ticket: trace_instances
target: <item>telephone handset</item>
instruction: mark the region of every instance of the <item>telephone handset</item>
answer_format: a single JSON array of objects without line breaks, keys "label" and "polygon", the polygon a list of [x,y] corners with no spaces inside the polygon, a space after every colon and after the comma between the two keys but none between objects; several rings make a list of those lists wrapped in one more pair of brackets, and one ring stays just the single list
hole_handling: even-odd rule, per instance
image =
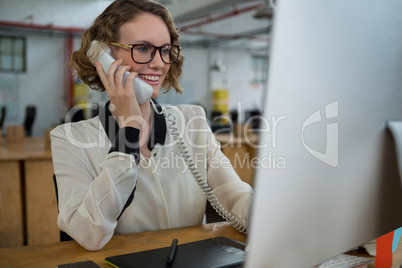
[{"label": "telephone handset", "polygon": [[[109,47],[100,42],[96,40],[93,40],[87,53],[88,58],[90,59],[93,64],[98,60],[101,64],[105,73],[109,70],[110,66],[115,60],[111,55],[111,51]],[[134,86],[133,84],[135,94],[139,104],[143,104],[147,102],[151,97],[153,90],[152,86],[141,80],[140,78],[136,77],[134,80]],[[130,73],[126,72],[123,77],[125,85],[127,77]]]}]

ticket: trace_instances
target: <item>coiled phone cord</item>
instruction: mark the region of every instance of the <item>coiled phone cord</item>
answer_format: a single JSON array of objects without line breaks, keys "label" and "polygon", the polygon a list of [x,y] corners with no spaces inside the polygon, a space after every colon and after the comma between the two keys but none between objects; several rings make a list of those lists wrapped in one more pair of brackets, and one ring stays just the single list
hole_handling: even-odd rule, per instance
[{"label": "coiled phone cord", "polygon": [[216,196],[213,191],[209,186],[206,180],[202,176],[200,172],[197,168],[183,141],[178,132],[178,128],[176,126],[176,120],[175,116],[171,113],[167,113],[165,108],[160,113],[157,109],[151,98],[150,100],[155,112],[164,116],[168,122],[167,128],[168,127],[172,136],[175,141],[184,160],[188,168],[199,186],[206,196],[208,200],[213,208],[223,219],[227,221],[238,231],[246,234],[247,232],[246,226],[242,224],[230,213],[225,209]]}]

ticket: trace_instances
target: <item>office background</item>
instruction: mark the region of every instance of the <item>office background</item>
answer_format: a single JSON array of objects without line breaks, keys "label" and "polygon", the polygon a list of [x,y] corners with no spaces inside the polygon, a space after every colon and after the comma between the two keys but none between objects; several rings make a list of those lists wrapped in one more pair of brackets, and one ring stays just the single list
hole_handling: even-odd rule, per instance
[{"label": "office background", "polygon": [[[49,132],[51,128],[63,122],[71,109],[79,106],[107,101],[107,95],[90,89],[70,75],[68,65],[69,55],[79,48],[81,34],[112,1],[100,0],[71,1],[61,0],[0,0],[0,107],[7,109],[0,140],[0,248],[24,245],[38,245],[60,241],[57,223],[57,203],[54,184]],[[242,123],[246,122],[246,116],[251,117],[259,114],[262,108],[269,55],[270,15],[272,11],[268,6],[268,1],[258,0],[179,0],[163,1],[170,10],[182,32],[181,38],[182,52],[185,57],[181,83],[185,92],[180,95],[172,91],[157,98],[158,102],[164,104],[199,104],[205,108],[213,129],[229,125],[226,120],[210,120],[221,115],[235,118]],[[258,142],[257,135],[251,131],[247,140],[243,137],[232,138],[237,132],[216,134],[217,139],[222,145],[222,150],[232,163],[237,159],[242,159],[241,164],[234,166],[241,179],[252,185],[255,170],[250,163],[257,152],[252,145]],[[27,110],[31,106],[35,107],[36,111],[31,133],[24,132]]]},{"label": "office background", "polygon": [[[184,88],[184,94],[178,95],[172,91],[157,98],[160,103],[195,103],[203,106],[210,116],[213,111],[214,97],[212,92],[216,89],[224,89],[226,93],[227,111],[239,110],[242,115],[247,111],[261,110],[269,47],[269,31],[271,21],[263,13],[269,1],[257,0],[208,0],[204,1],[192,0],[159,0],[168,7],[182,31],[182,52],[185,58],[181,83]],[[4,133],[8,125],[23,124],[26,106],[31,105],[36,106],[36,117],[32,130],[32,136],[42,136],[46,129],[58,124],[63,120],[71,107],[81,102],[95,103],[108,100],[106,94],[89,90],[82,94],[82,85],[76,87],[77,81],[70,85],[67,61],[70,52],[79,48],[80,42],[80,32],[89,26],[92,22],[112,1],[102,0],[55,0],[51,1],[47,0],[0,0],[0,37],[22,37],[25,42],[25,70],[15,72],[6,70],[0,71],[0,106],[5,105],[8,109],[3,128]],[[70,97],[75,89],[78,94],[78,100]],[[3,61],[3,67],[8,63]]]}]

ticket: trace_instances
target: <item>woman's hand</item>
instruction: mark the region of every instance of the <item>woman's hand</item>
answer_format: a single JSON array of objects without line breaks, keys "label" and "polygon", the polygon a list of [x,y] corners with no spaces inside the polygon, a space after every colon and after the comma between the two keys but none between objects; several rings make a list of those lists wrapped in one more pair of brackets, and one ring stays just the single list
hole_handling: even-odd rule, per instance
[{"label": "woman's hand", "polygon": [[[127,65],[122,66],[122,58],[112,63],[106,75],[100,63],[95,61],[95,66],[98,74],[106,90],[111,103],[110,108],[112,113],[118,120],[120,127],[131,126],[140,129],[142,124],[141,120],[144,120],[137,100],[133,90],[133,82],[138,73],[132,72],[127,78],[126,83],[124,86],[123,77],[124,73],[132,68]],[[121,68],[118,69],[119,65]]]}]

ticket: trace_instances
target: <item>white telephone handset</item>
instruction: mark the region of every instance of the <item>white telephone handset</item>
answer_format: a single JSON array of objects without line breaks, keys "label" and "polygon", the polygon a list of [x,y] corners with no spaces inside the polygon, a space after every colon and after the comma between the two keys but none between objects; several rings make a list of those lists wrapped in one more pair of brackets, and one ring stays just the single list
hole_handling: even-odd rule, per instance
[{"label": "white telephone handset", "polygon": [[[109,70],[110,66],[115,60],[111,55],[111,51],[109,47],[104,45],[100,41],[92,40],[90,48],[87,52],[87,55],[93,64],[98,60],[101,64],[105,73]],[[136,77],[134,80],[134,86],[133,84],[135,94],[139,104],[143,104],[147,102],[151,97],[153,90],[152,86],[143,81],[139,78]],[[130,73],[126,72],[123,77],[125,85],[127,77]]]}]

